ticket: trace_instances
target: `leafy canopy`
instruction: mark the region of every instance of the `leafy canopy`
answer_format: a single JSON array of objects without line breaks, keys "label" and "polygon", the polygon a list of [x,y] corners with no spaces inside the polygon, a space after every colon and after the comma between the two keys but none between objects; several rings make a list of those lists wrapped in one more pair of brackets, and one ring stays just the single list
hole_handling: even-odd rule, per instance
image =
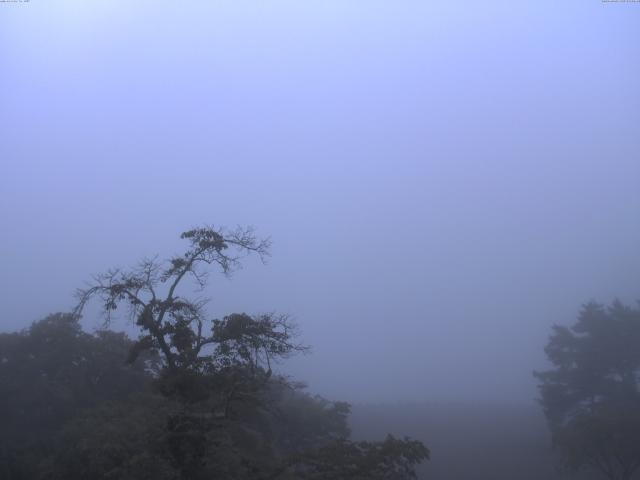
[{"label": "leafy canopy", "polygon": [[566,467],[572,469],[587,467],[595,469],[611,480],[628,480],[640,466],[640,309],[628,307],[617,301],[607,308],[594,302],[585,305],[573,327],[555,326],[545,351],[553,366],[551,370],[534,373],[540,381],[541,402],[553,435],[554,443],[562,455]]}]

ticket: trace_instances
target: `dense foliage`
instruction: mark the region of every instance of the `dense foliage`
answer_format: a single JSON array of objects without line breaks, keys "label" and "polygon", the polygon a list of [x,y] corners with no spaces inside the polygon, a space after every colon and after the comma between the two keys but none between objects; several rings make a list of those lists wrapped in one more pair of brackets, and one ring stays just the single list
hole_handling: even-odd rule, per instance
[{"label": "dense foliage", "polygon": [[[283,315],[234,313],[219,319],[208,320],[204,307],[206,302],[191,300],[179,291],[189,278],[204,289],[210,264],[218,266],[225,275],[231,273],[245,253],[268,254],[269,241],[258,240],[248,228],[231,232],[205,227],[181,234],[190,243],[185,253],[163,262],[148,258],[129,271],[113,270],[95,277],[90,286],[78,292],[79,306],[72,314],[57,314],[33,325],[27,332],[0,335],[0,411],[3,427],[0,439],[0,472],[2,479],[172,479],[399,479],[415,478],[414,467],[430,455],[421,442],[389,436],[382,442],[352,442],[347,424],[350,405],[309,395],[301,386],[274,372],[274,363],[307,348],[295,341],[296,331],[290,319]],[[79,321],[83,307],[94,298],[100,299],[105,315],[105,330],[90,335],[82,331]],[[126,306],[141,333],[134,342],[122,334],[108,330],[113,310]]]},{"label": "dense foliage", "polygon": [[565,466],[575,470],[589,466],[612,480],[630,480],[640,466],[640,309],[628,307],[617,301],[607,308],[595,303],[586,304],[572,328],[556,326],[545,351],[554,369],[536,374],[540,381],[541,401],[553,435],[554,444],[562,455]]},{"label": "dense foliage", "polygon": [[0,334],[0,455],[0,478],[37,478],[34,473],[43,458],[52,453],[61,429],[82,411],[107,402],[124,402],[133,392],[143,390],[150,384],[154,372],[158,371],[160,359],[149,353],[130,366],[126,366],[123,361],[133,344],[124,334],[101,330],[93,335],[83,332],[76,318],[69,314],[56,314],[49,316],[20,333]]}]

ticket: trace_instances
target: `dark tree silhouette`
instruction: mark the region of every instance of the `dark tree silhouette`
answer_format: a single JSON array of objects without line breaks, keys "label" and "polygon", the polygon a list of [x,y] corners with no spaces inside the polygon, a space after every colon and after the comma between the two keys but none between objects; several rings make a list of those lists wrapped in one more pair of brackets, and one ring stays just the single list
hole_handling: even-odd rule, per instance
[{"label": "dark tree silhouette", "polygon": [[342,439],[328,444],[320,448],[302,455],[297,460],[295,466],[295,478],[303,480],[328,480],[339,479],[358,480],[381,479],[416,479],[414,465],[429,458],[429,451],[421,442],[408,439],[398,439],[389,434],[383,442],[353,442],[346,439]]},{"label": "dark tree silhouette", "polygon": [[[205,316],[204,307],[206,300],[195,300],[179,295],[179,287],[189,278],[195,281],[201,290],[205,288],[209,272],[206,267],[216,266],[227,276],[240,266],[240,260],[247,255],[255,252],[262,260],[269,254],[270,239],[258,239],[251,228],[239,228],[228,233],[224,228],[202,227],[183,232],[181,238],[187,240],[189,244],[184,254],[161,261],[157,257],[142,260],[137,267],[127,270],[114,269],[94,277],[86,289],[77,290],[78,303],[74,314],[80,315],[86,303],[95,296],[101,300],[106,326],[110,322],[112,312],[122,305],[128,306],[131,317],[141,329],[143,333],[131,353],[130,360],[134,360],[140,352],[154,348],[160,352],[169,370],[202,370],[210,355],[202,355],[203,348],[216,341]],[[261,354],[268,359],[274,354],[285,353],[282,342],[272,345],[268,342],[261,345]],[[282,318],[273,326],[287,328],[288,324]],[[290,343],[290,349],[296,348]]]},{"label": "dark tree silhouette", "polygon": [[[95,477],[105,470],[116,472],[119,478],[136,478],[154,465],[154,477],[196,480],[201,478],[240,479],[348,478],[401,479],[415,478],[414,466],[428,457],[428,451],[421,442],[390,437],[383,442],[351,442],[346,421],[350,408],[348,404],[309,396],[288,379],[272,372],[272,363],[308,348],[296,341],[296,327],[286,315],[233,313],[221,319],[208,320],[205,310],[206,301],[189,298],[184,291],[191,279],[199,291],[206,287],[209,271],[216,266],[223,275],[229,275],[240,266],[243,257],[253,253],[263,260],[269,253],[269,240],[258,239],[251,229],[239,228],[230,232],[222,228],[205,227],[189,230],[180,236],[189,243],[184,254],[161,261],[155,256],[128,270],[111,270],[95,277],[87,287],[77,292],[78,304],[73,314],[76,321],[91,298],[100,299],[107,327],[114,310],[124,306],[142,333],[127,354],[129,363],[156,351],[163,364],[155,376],[150,396],[137,398],[133,410],[117,406],[104,406],[71,423],[65,430],[64,450],[54,455],[50,478]],[[78,462],[87,444],[92,446],[91,462]],[[144,404],[159,414],[150,419]],[[129,450],[117,447],[120,438],[130,446]]]},{"label": "dark tree silhouette", "polygon": [[179,290],[191,279],[200,292],[206,287],[210,267],[218,267],[223,275],[228,275],[241,266],[240,260],[250,254],[257,254],[262,261],[269,253],[270,240],[258,239],[251,228],[239,228],[228,233],[224,228],[202,227],[183,232],[181,238],[187,240],[188,246],[184,254],[161,261],[157,257],[142,260],[137,267],[127,270],[111,270],[95,277],[88,287],[77,292],[79,302],[75,310],[76,317],[80,315],[86,303],[95,297],[100,299],[106,324],[110,324],[112,312],[121,306],[128,307],[130,316],[140,328],[142,333],[130,351],[128,359],[133,362],[144,351],[158,351],[165,364],[161,377],[160,389],[164,394],[181,396],[183,400],[200,401],[212,396],[217,397],[218,413],[227,417],[231,415],[233,404],[239,401],[256,401],[259,390],[265,386],[272,373],[271,367],[274,360],[285,358],[293,353],[306,351],[306,347],[294,341],[296,334],[295,326],[286,315],[266,314],[251,316],[244,313],[235,313],[218,320],[208,320],[204,307],[207,301],[189,298]]},{"label": "dark tree silhouette", "polygon": [[541,402],[553,436],[554,445],[562,455],[565,467],[572,469],[593,468],[611,480],[630,480],[640,466],[640,310],[615,301],[609,308],[592,302],[584,306],[576,322],[571,328],[555,326],[545,351],[554,368],[548,371],[534,373],[540,381]]}]

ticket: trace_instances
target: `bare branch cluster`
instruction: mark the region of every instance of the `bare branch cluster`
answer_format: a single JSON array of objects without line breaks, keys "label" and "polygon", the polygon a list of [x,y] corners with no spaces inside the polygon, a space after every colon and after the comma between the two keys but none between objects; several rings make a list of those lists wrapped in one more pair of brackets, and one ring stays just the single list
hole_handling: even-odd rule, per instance
[{"label": "bare branch cluster", "polygon": [[[88,301],[99,298],[107,326],[111,321],[113,311],[122,306],[128,308],[129,316],[141,329],[142,334],[132,350],[129,360],[133,361],[142,351],[154,349],[160,352],[168,369],[202,370],[216,363],[218,367],[243,364],[254,370],[264,367],[270,370],[272,360],[305,349],[292,342],[294,327],[287,317],[271,314],[252,317],[245,314],[236,314],[211,322],[206,319],[204,308],[207,299],[191,299],[178,295],[177,290],[190,277],[202,289],[206,286],[210,267],[217,266],[225,276],[241,267],[241,260],[248,255],[255,254],[264,262],[269,253],[271,240],[258,238],[251,227],[238,227],[233,231],[207,226],[190,229],[180,235],[189,243],[184,254],[174,256],[162,262],[156,257],[146,258],[130,270],[113,269],[94,277],[87,287],[77,291],[78,303],[73,313],[79,317]],[[203,355],[204,346],[217,344],[212,354]],[[213,363],[213,353],[217,356]]]}]

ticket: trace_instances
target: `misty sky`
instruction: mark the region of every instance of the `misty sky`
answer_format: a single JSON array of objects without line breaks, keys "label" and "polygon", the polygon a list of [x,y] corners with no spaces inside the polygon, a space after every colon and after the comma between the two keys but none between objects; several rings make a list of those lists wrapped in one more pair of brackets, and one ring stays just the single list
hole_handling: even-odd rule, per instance
[{"label": "misty sky", "polygon": [[[366,0],[90,1],[32,0],[28,3],[0,3],[0,254],[1,330],[20,329],[48,313],[72,307],[74,290],[95,273],[136,262],[142,255],[180,253],[179,233],[197,224],[252,225],[275,242],[267,267],[252,259],[230,280],[214,276],[209,290],[212,317],[238,311],[253,313],[275,310],[293,315],[313,353],[287,363],[286,370],[329,398],[374,402],[431,400],[531,402],[536,395],[532,370],[545,367],[543,348],[552,323],[572,323],[580,304],[590,299],[635,301],[640,295],[640,4],[597,1],[470,2]],[[89,314],[84,321],[88,330],[97,327],[100,319]]]}]

